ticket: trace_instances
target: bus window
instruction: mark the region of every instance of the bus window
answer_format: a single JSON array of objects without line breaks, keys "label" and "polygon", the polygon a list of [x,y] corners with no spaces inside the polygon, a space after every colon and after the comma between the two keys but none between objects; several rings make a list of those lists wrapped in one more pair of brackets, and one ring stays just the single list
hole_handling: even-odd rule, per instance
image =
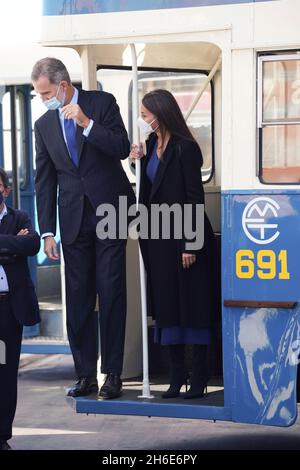
[{"label": "bus window", "polygon": [[[141,71],[138,78],[139,88],[139,97],[140,103],[144,94],[156,88],[163,88],[168,90],[173,93],[184,115],[188,110],[206,77],[204,73],[173,72],[155,71]],[[212,93],[211,86],[208,86],[189,118],[187,123],[201,148],[204,160],[202,171],[203,182],[207,182],[211,179],[213,171],[212,126]],[[128,69],[101,69],[97,70],[97,79],[101,84],[104,91],[110,92],[115,96],[120,107],[121,114],[124,122],[128,130],[130,139],[132,142],[132,72]],[[136,180],[125,163],[124,168],[131,182]]]},{"label": "bus window", "polygon": [[[47,110],[39,96],[38,96],[34,90],[32,90],[31,93],[31,120],[32,136],[33,150],[35,156],[35,144],[34,125],[36,120],[44,114]],[[34,156],[33,161],[33,168],[35,171],[36,167],[36,160]]]},{"label": "bus window", "polygon": [[[144,95],[152,90],[160,88],[166,89],[174,95],[183,114],[187,113],[194,99],[207,76],[203,73],[156,72],[158,73],[148,72],[139,75],[139,92],[140,102]],[[211,179],[213,166],[212,161],[212,105],[211,86],[208,86],[187,121],[188,126],[201,148],[204,162],[202,168],[202,178],[204,183]]]},{"label": "bus window", "polygon": [[296,55],[267,56],[259,57],[259,102],[258,118],[259,122],[260,178],[263,183],[300,184],[300,59]]},{"label": "bus window", "polygon": [[[28,179],[28,143],[26,137],[26,116],[25,97],[19,90],[16,94],[16,120],[15,124],[17,133],[17,145],[18,167],[19,183],[21,189],[25,189]],[[9,91],[4,94],[2,102],[3,136],[3,147],[4,167],[10,176],[12,172],[12,158],[11,135],[11,110],[10,93]]]},{"label": "bus window", "polygon": [[10,93],[6,92],[3,97],[2,102],[2,109],[3,131],[2,129],[3,135],[3,159],[4,167],[6,171],[11,173],[12,169],[11,148],[11,124],[10,101]]}]

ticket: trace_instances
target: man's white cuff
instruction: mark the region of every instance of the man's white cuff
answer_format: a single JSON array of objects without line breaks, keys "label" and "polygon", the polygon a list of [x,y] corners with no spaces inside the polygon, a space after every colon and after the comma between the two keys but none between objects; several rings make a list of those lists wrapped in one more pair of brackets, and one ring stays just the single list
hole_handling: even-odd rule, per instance
[{"label": "man's white cuff", "polygon": [[85,128],[83,132],[83,134],[85,137],[89,137],[88,136],[93,126],[94,122],[91,118],[90,121],[90,122],[88,126],[88,127]]},{"label": "man's white cuff", "polygon": [[54,234],[50,232],[47,232],[41,235],[41,239],[43,239],[49,236],[55,237],[54,236]]}]

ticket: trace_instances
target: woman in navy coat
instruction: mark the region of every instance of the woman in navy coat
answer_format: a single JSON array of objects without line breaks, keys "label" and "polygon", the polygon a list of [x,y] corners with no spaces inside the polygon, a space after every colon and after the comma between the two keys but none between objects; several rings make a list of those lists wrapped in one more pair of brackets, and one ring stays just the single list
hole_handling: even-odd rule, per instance
[{"label": "woman in navy coat", "polygon": [[[207,347],[211,341],[213,321],[216,307],[216,263],[217,259],[214,235],[208,218],[205,213],[198,231],[202,229],[204,234],[204,243],[202,247],[186,246],[187,241],[183,236],[178,240],[174,235],[175,229],[174,220],[170,219],[170,239],[164,239],[160,230],[158,239],[139,239],[148,279],[147,293],[150,312],[156,323],[156,341],[168,347],[170,359],[170,387],[162,396],[167,399],[179,396],[181,387],[187,380],[188,375],[184,361],[184,352],[185,344],[193,344],[191,387],[184,395],[185,399],[202,397],[210,375],[207,358]],[[139,203],[147,206],[149,213],[154,204],[180,205],[184,214],[184,204],[190,204],[193,212],[189,219],[194,230],[196,226],[196,207],[204,203],[204,194],[201,176],[202,156],[200,148],[189,130],[179,107],[173,95],[166,90],[154,90],[143,97],[139,122],[141,130],[148,136],[146,154],[141,161],[141,179]],[[131,160],[143,157],[142,153],[137,145],[133,145],[130,155]]]}]

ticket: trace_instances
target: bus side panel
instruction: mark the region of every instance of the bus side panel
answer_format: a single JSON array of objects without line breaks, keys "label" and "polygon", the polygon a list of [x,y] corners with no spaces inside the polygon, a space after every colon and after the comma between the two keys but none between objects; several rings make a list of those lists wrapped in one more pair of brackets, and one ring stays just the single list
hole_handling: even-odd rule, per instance
[{"label": "bus side panel", "polygon": [[[300,346],[300,304],[299,306],[300,253],[298,246],[300,235],[299,215],[300,211],[300,194],[269,194],[223,194],[223,301],[238,301],[238,306],[223,306],[223,328],[224,348],[228,353],[224,363],[225,373],[225,397],[231,401],[232,417],[234,421],[281,426],[288,426],[294,423],[297,416],[296,393],[296,383],[298,359]],[[277,302],[295,302],[294,308],[285,308]],[[260,306],[257,302],[274,302]]]}]

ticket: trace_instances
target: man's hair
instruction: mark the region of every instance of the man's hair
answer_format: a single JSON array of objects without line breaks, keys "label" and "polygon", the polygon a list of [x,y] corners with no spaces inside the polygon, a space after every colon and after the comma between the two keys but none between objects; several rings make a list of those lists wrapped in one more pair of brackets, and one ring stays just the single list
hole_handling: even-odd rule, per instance
[{"label": "man's hair", "polygon": [[2,182],[5,188],[7,188],[9,185],[9,179],[7,174],[4,169],[0,167],[0,179]]},{"label": "man's hair", "polygon": [[70,76],[68,71],[64,64],[58,59],[50,57],[47,57],[42,59],[35,63],[32,70],[31,79],[34,82],[38,80],[42,76],[47,77],[50,83],[57,85],[63,80],[67,81],[68,84],[71,84]]}]

